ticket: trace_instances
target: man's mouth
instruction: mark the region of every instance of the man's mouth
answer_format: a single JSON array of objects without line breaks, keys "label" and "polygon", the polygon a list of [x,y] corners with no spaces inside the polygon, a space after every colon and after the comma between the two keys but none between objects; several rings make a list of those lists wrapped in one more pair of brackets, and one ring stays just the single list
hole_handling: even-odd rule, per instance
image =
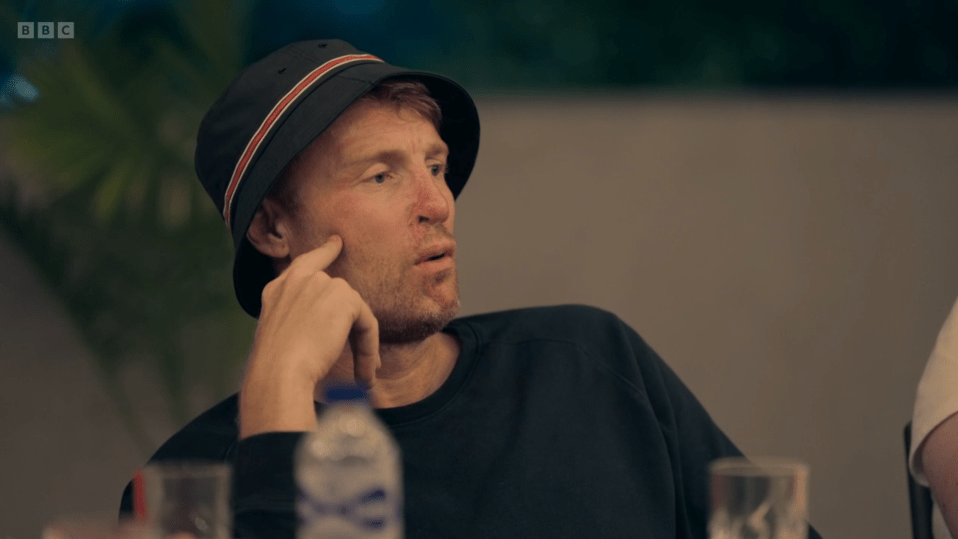
[{"label": "man's mouth", "polygon": [[430,248],[424,250],[424,252],[420,254],[417,264],[420,264],[424,262],[436,261],[453,255],[455,251],[455,243],[445,243],[447,244],[434,245]]}]

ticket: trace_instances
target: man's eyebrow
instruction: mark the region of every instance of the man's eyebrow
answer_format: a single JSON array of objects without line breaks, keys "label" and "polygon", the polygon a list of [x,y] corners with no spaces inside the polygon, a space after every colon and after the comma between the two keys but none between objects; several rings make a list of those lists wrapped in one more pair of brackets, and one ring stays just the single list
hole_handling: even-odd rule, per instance
[{"label": "man's eyebrow", "polygon": [[345,162],[346,168],[368,163],[383,162],[389,162],[397,160],[401,157],[401,151],[385,150],[367,155],[363,155],[354,159],[350,159]]},{"label": "man's eyebrow", "polygon": [[[349,160],[345,163],[345,167],[351,167],[366,163],[385,162],[390,162],[400,160],[404,157],[404,152],[397,150],[385,150],[369,155],[362,156]],[[448,147],[445,143],[436,143],[428,147],[425,153],[427,157],[435,157],[440,156],[444,158],[448,156],[449,152]]]},{"label": "man's eyebrow", "polygon": [[429,147],[426,152],[426,155],[431,157],[439,155],[448,156],[449,152],[448,146],[443,142],[437,142]]}]

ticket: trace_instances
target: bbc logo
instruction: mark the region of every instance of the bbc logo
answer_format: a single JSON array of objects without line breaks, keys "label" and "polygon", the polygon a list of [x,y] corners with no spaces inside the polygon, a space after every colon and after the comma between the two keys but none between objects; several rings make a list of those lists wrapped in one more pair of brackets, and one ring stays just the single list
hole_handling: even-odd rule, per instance
[{"label": "bbc logo", "polygon": [[74,22],[18,22],[17,33],[17,37],[21,39],[31,39],[35,38],[42,39],[52,39],[55,37],[61,39],[73,39],[74,35]]}]

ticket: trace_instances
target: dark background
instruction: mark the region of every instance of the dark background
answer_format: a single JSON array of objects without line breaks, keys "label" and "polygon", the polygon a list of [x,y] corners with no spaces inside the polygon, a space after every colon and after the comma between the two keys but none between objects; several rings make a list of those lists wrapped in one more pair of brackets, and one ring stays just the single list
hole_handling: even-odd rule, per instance
[{"label": "dark background", "polygon": [[[513,0],[466,1],[388,0],[276,0],[228,3],[222,11],[222,25],[238,12],[250,10],[252,23],[244,34],[244,64],[296,39],[339,37],[399,65],[411,65],[448,74],[471,90],[554,90],[647,87],[688,88],[698,90],[757,88],[762,89],[937,89],[953,87],[958,81],[958,2],[951,0],[868,1],[864,0],[745,1],[669,0],[639,2],[620,0]],[[132,44],[158,32],[175,39],[184,33],[171,8],[176,2],[153,0],[65,2],[51,1],[10,2],[6,12],[20,21],[76,20],[78,35],[88,40],[116,30]],[[3,71],[13,72],[26,44],[13,39],[13,31],[3,33]]]}]

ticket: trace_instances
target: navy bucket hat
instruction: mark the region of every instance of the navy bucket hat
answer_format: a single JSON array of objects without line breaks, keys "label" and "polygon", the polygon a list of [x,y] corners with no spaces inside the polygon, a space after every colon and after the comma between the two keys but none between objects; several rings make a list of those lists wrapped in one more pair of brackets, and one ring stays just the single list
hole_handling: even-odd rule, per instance
[{"label": "navy bucket hat", "polygon": [[455,198],[459,195],[474,166],[479,145],[479,121],[475,105],[466,91],[450,79],[434,74],[395,67],[340,40],[316,40],[291,43],[245,68],[211,107],[200,124],[195,155],[195,167],[198,177],[223,217],[231,233],[235,250],[233,277],[235,293],[243,309],[253,317],[260,316],[262,288],[275,276],[272,261],[253,247],[246,238],[246,233],[261,202],[289,163],[355,101],[385,79],[397,76],[423,82],[442,110],[440,135],[450,150],[446,180]]}]

